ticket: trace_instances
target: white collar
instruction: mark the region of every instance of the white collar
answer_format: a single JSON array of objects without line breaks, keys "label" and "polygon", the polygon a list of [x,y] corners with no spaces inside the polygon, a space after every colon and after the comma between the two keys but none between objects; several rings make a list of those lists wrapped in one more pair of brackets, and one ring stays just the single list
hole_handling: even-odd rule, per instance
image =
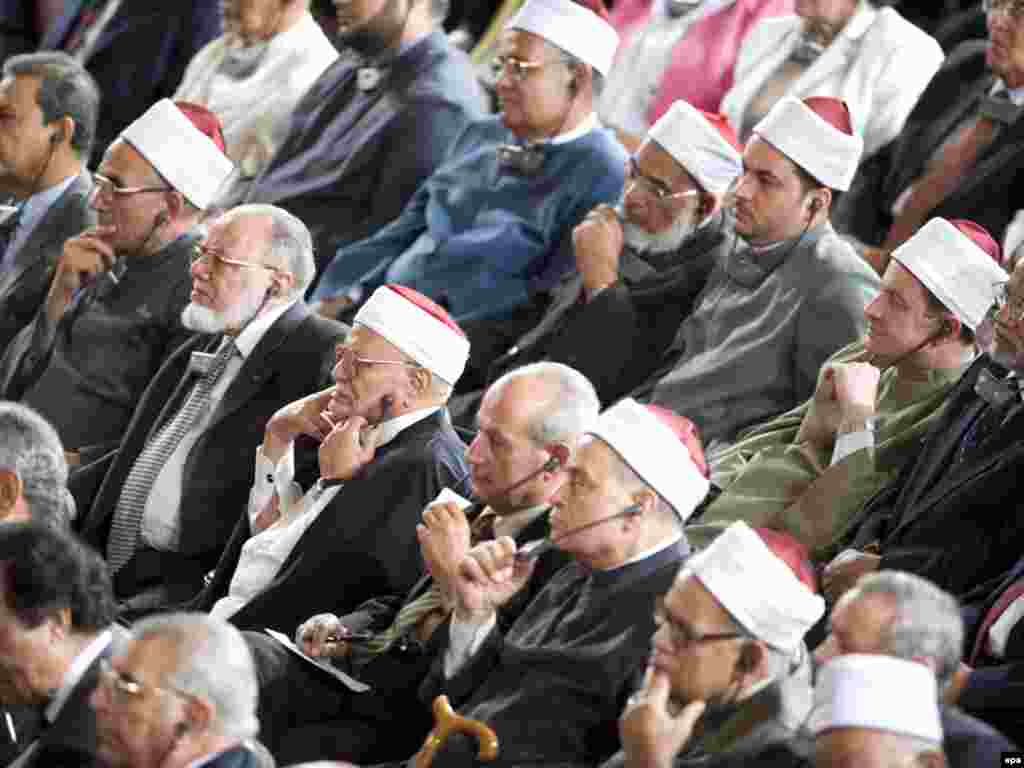
[{"label": "white collar", "polygon": [[111,630],[105,630],[89,643],[75,658],[66,673],[59,689],[44,711],[44,716],[49,723],[55,722],[65,704],[88,669],[109,646],[112,639]]},{"label": "white collar", "polygon": [[1020,106],[1024,105],[1024,86],[1011,89],[1007,87],[1000,77],[993,85],[989,91],[990,96],[1004,89],[1007,93],[1011,102],[1016,106]]},{"label": "white collar", "polygon": [[427,418],[440,410],[440,406],[432,406],[407,413],[382,422],[379,435],[378,447],[385,445],[397,437],[402,431]]},{"label": "white collar", "polygon": [[625,562],[615,567],[607,569],[604,572],[608,573],[613,572],[644,560],[653,556],[671,547],[676,546],[682,538],[682,533],[677,533],[677,535],[669,541],[660,543],[635,555]]},{"label": "white collar", "polygon": [[547,143],[554,145],[564,144],[584,136],[597,128],[599,124],[598,118],[596,113],[592,111],[588,115],[577,127],[571,130],[560,134],[550,139]]},{"label": "white collar", "polygon": [[[262,338],[272,325],[289,309],[300,299],[297,298],[273,307],[261,316],[251,321],[235,339],[237,349],[243,360],[247,359]],[[226,339],[221,343],[226,343]]]}]

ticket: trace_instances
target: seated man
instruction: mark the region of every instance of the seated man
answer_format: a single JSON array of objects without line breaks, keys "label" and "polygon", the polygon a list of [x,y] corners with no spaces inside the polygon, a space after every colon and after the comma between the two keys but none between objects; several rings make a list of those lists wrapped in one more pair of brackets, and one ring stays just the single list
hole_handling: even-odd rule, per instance
[{"label": "seated man", "polygon": [[96,718],[99,759],[108,768],[185,768],[202,765],[208,768],[258,768],[264,765],[262,747],[252,743],[260,726],[256,715],[257,685],[251,656],[239,632],[221,620],[198,614],[172,614],[145,620],[133,626],[131,638],[122,651],[103,667],[101,678],[90,699]]},{"label": "seated man", "polygon": [[717,112],[722,98],[732,85],[734,66],[743,41],[758,21],[792,11],[793,0],[736,0],[724,3],[699,0],[678,0],[674,2],[653,2],[649,0],[616,0],[611,21],[623,38],[606,90],[600,101],[599,113],[603,121],[617,131],[626,143],[638,143],[647,130],[678,100],[685,100],[701,110]]},{"label": "seated man", "polygon": [[230,0],[221,4],[224,33],[197,53],[189,63],[173,98],[203,105],[216,113],[222,121],[227,155],[237,165],[242,179],[251,179],[261,173],[285,137],[293,109],[309,88],[338,57],[338,52],[308,11],[311,0],[273,0],[256,4],[239,0]]},{"label": "seated man", "polygon": [[713,458],[713,478],[723,491],[700,519],[708,535],[737,519],[790,532],[812,551],[828,547],[842,532],[852,515],[916,453],[921,439],[951,389],[975,357],[975,331],[984,320],[1006,275],[998,265],[999,248],[984,231],[968,222],[932,220],[896,252],[886,271],[880,294],[864,309],[869,328],[865,339],[834,354],[822,368],[814,398],[790,412],[742,434],[737,443]]},{"label": "seated man", "polygon": [[193,247],[192,299],[181,315],[182,326],[196,334],[167,360],[145,392],[118,448],[75,472],[71,483],[84,513],[79,528],[84,538],[108,557],[119,599],[134,597],[130,609],[140,611],[190,599],[202,588],[203,575],[215,566],[245,504],[254,479],[251,455],[241,448],[257,444],[270,417],[281,406],[329,384],[335,344],[345,337],[345,327],[311,313],[301,298],[315,276],[311,238],[305,226],[292,215],[274,206],[246,205],[232,210],[210,223],[205,238]]},{"label": "seated man", "polygon": [[[288,633],[317,611],[345,614],[376,594],[404,594],[422,574],[415,528],[425,505],[447,486],[460,491],[466,478],[465,447],[450,423],[445,404],[465,365],[470,345],[460,329],[440,307],[416,292],[397,286],[383,286],[361,310],[345,343],[337,347],[333,386],[282,407],[268,422],[255,457],[255,476],[246,514],[242,514],[207,586],[189,605],[248,629],[274,628]],[[295,481],[295,441],[303,434],[319,440],[319,477],[305,495]]]},{"label": "seated man", "polygon": [[942,747],[943,734],[938,709],[935,679],[925,667],[914,662],[880,655],[855,654],[832,660],[820,671],[814,697],[815,706],[807,728],[814,735],[813,768],[833,768],[837,766],[906,766],[916,768],[945,768],[946,762]]},{"label": "seated man", "polygon": [[[463,715],[484,721],[500,735],[501,746],[495,767],[529,763],[592,764],[615,751],[615,720],[649,650],[654,599],[668,589],[689,549],[679,527],[705,495],[709,484],[697,465],[704,457],[687,446],[693,439],[693,423],[667,410],[623,400],[605,412],[584,438],[567,471],[568,480],[555,495],[551,523],[551,542],[575,560],[557,573],[507,630],[498,627],[496,611],[528,581],[531,566],[510,537],[474,546],[445,586],[456,598],[446,644],[420,691],[425,703],[444,692]],[[465,765],[476,750],[473,743],[460,737],[450,739],[434,756],[434,767]]]},{"label": "seated man", "polygon": [[592,107],[602,79],[607,75],[618,37],[609,24],[592,11],[571,0],[529,0],[503,31],[497,65],[501,71],[497,86],[502,115],[471,123],[453,144],[446,161],[420,188],[401,215],[371,238],[339,249],[318,287],[314,298],[329,299],[325,312],[359,299],[384,282],[398,282],[424,293],[444,305],[458,321],[488,319],[526,330],[538,321],[546,293],[571,266],[569,243],[571,229],[597,204],[616,199],[621,193],[626,155],[612,134],[599,126]]},{"label": "seated man", "polygon": [[312,231],[319,274],[341,246],[367,237],[398,216],[415,191],[442,161],[452,142],[469,121],[482,116],[483,98],[466,55],[449,44],[440,26],[448,6],[447,0],[407,0],[403,2],[340,3],[330,9],[337,12],[337,46],[346,53],[329,66],[294,107],[285,137],[265,170],[254,181],[242,179],[221,199],[224,206],[244,201],[276,204],[302,219]]},{"label": "seated man", "polygon": [[31,520],[60,529],[67,529],[76,516],[75,504],[67,489],[68,468],[60,439],[51,425],[37,413],[26,406],[8,402],[0,402],[0,521]]},{"label": "seated man", "polygon": [[[446,634],[435,630],[451,612],[451,600],[428,574],[403,597],[385,596],[371,600],[347,615],[320,614],[304,622],[295,633],[299,646],[315,657],[329,658],[372,688],[357,695],[263,634],[247,633],[261,683],[261,718],[263,738],[282,764],[327,757],[365,763],[397,759],[417,749],[430,726],[430,711],[417,700],[417,690]],[[429,506],[419,534],[430,572],[456,567],[470,545],[505,534],[520,545],[549,536],[550,498],[564,480],[564,470],[583,430],[597,417],[599,405],[592,386],[577,371],[556,363],[540,363],[512,370],[489,388],[478,415],[479,431],[467,451],[472,492],[479,502],[462,513],[453,503]],[[507,628],[529,601],[566,562],[568,557],[555,549],[542,557],[525,590],[502,608],[500,620]],[[343,638],[368,631],[371,639],[349,644]],[[326,643],[328,635],[341,640]],[[403,723],[397,734],[393,723]],[[547,469],[553,459],[560,465]]]},{"label": "seated man", "polygon": [[1019,377],[1024,369],[1024,266],[1020,263],[996,295],[994,320],[995,338],[990,355],[981,356],[953,389],[914,456],[896,477],[859,511],[839,545],[848,547],[824,567],[823,589],[833,603],[865,573],[876,570],[904,570],[926,578],[958,598],[985,581],[1001,576],[1017,561],[1024,546],[1024,504],[1018,491],[1020,474],[1024,469],[1024,406],[1019,388]]},{"label": "seated man", "polygon": [[5,117],[4,140],[0,145],[0,194],[12,195],[18,206],[0,226],[0,350],[4,349],[23,327],[30,323],[44,299],[65,241],[95,223],[95,213],[88,205],[93,185],[85,166],[94,142],[100,95],[96,85],[86,71],[71,58],[57,52],[15,56],[4,61],[0,95],[0,111]]},{"label": "seated man", "polygon": [[[803,636],[824,613],[824,601],[815,593],[815,575],[800,546],[784,535],[770,530],[756,531],[737,521],[708,548],[688,561],[658,606],[655,617],[658,626],[643,686],[629,699],[620,721],[623,751],[604,764],[606,768],[650,766],[737,766],[778,765],[781,756],[801,756],[804,744],[797,736],[812,707],[811,662]],[[672,727],[671,743],[646,738],[650,732],[663,729],[667,723]]]},{"label": "seated man", "polygon": [[[680,100],[653,126],[631,162],[620,204],[615,209],[600,204],[572,232],[576,271],[562,280],[542,320],[517,341],[489,367],[489,378],[527,361],[550,359],[578,367],[594,384],[603,402],[609,403],[641,382],[662,362],[662,356],[699,293],[713,265],[727,254],[735,238],[721,205],[728,187],[742,171],[741,150],[727,121],[719,116],[703,113]],[[475,344],[471,359],[481,360],[481,353]],[[498,326],[491,337],[506,338]],[[497,346],[497,341],[478,346]]]},{"label": "seated man", "polygon": [[1024,17],[1016,0],[993,0],[987,4],[988,41],[970,40],[952,51],[919,98],[902,131],[861,169],[849,195],[840,202],[835,218],[837,229],[869,247],[865,256],[882,271],[887,253],[911,236],[925,222],[933,217],[968,218],[980,224],[1000,243],[1024,192],[1024,154],[1021,150],[1024,122],[1019,119],[1024,98]]},{"label": "seated man", "polygon": [[[830,617],[830,634],[815,652],[816,663],[823,664],[837,656],[854,653],[884,654],[923,664],[935,674],[940,697],[949,696],[963,647],[964,629],[956,600],[926,580],[907,573],[888,571],[866,576],[836,604]],[[999,763],[1000,753],[1012,749],[1008,740],[992,728],[952,706],[942,706],[940,713],[944,737],[943,744],[950,768],[962,768]]]},{"label": "seated man", "polygon": [[233,167],[208,133],[219,137],[216,118],[201,108],[179,107],[164,99],[126,129],[107,151],[100,166],[91,205],[98,213],[99,225],[67,240],[45,303],[33,321],[9,345],[0,364],[0,385],[6,398],[20,400],[40,411],[56,428],[68,450],[120,440],[141,394],[164,360],[186,337],[179,320],[190,291],[187,271],[196,229],[204,210]]},{"label": "seated man", "polygon": [[864,325],[864,308],[877,291],[878,277],[833,230],[828,220],[834,190],[846,190],[860,157],[862,141],[853,134],[846,105],[833,98],[813,97],[800,101],[792,99],[781,101],[757,127],[743,154],[744,172],[735,188],[735,230],[744,243],[715,266],[691,315],[683,322],[673,346],[683,351],[680,360],[660,380],[653,376],[653,401],[693,415],[706,442],[730,443],[739,430],[794,407],[812,394],[821,366],[832,353],[861,335]]},{"label": "seated man", "polygon": [[96,684],[102,662],[110,656],[115,608],[108,571],[99,556],[70,536],[50,526],[27,522],[0,523],[0,624],[3,628],[0,643],[0,705],[21,707],[16,723],[8,714],[4,731],[16,735],[23,752],[17,768],[93,765],[96,753],[96,730],[88,699]]}]

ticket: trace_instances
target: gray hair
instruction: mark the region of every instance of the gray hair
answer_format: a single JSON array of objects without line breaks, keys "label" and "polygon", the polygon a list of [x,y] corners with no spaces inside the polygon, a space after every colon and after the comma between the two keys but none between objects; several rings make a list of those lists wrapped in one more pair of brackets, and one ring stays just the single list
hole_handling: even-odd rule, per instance
[{"label": "gray hair", "polygon": [[100,102],[100,91],[93,78],[80,63],[65,53],[49,51],[12,56],[3,63],[3,76],[32,76],[40,78],[37,101],[45,124],[67,117],[72,118],[75,125],[70,144],[82,160],[87,160],[91,152],[95,138]]},{"label": "gray hair", "polygon": [[258,688],[254,663],[247,644],[238,630],[223,620],[199,613],[173,613],[145,619],[132,626],[133,640],[138,641],[151,637],[166,638],[175,644],[177,652],[175,668],[163,682],[186,694],[205,700],[213,709],[216,727],[222,735],[242,739],[254,738],[259,730],[257,714]]},{"label": "gray hair", "polygon": [[277,263],[285,263],[287,271],[294,275],[294,286],[290,297],[302,296],[312,283],[316,272],[312,238],[306,225],[298,218],[284,209],[268,204],[244,204],[231,209],[227,212],[233,216],[265,216],[271,218],[271,235],[267,250]]},{"label": "gray hair", "polygon": [[516,379],[523,377],[535,377],[541,379],[550,389],[551,394],[546,407],[541,410],[536,419],[529,427],[529,437],[537,446],[541,447],[555,443],[567,443],[572,447],[579,436],[596,420],[600,407],[600,403],[594,387],[583,374],[564,364],[545,361],[522,366],[504,374],[492,386],[492,390],[497,391]]},{"label": "gray hair", "polygon": [[883,630],[883,653],[909,660],[919,656],[933,659],[936,665],[936,675],[940,690],[947,685],[957,668],[961,657],[964,639],[963,623],[957,600],[929,581],[913,574],[897,571],[882,571],[861,578],[848,600],[871,594],[887,596],[894,601],[896,612],[894,620]]},{"label": "gray hair", "polygon": [[63,446],[56,430],[36,411],[24,405],[8,401],[0,401],[0,467],[16,472],[22,483],[22,492],[34,520],[60,528],[67,528],[75,516],[75,505],[66,487],[68,472]]}]

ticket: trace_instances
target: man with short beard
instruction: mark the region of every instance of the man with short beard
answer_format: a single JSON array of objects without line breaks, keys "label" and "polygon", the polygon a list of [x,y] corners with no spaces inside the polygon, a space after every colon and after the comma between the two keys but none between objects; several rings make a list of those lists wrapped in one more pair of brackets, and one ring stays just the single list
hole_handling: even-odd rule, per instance
[{"label": "man with short beard", "polygon": [[314,240],[319,272],[342,245],[365,238],[399,215],[412,194],[443,160],[450,144],[470,120],[482,116],[483,97],[467,57],[449,43],[439,25],[447,10],[447,0],[365,0],[353,2],[337,1],[337,44],[345,53],[325,70],[294,108],[285,138],[263,173],[255,181],[245,180],[231,188],[221,203],[228,205],[244,201],[273,203],[295,214],[309,226]]},{"label": "man with short beard", "polygon": [[[115,590],[122,599],[145,593],[129,605],[136,612],[190,597],[201,589],[203,574],[215,565],[244,505],[253,475],[250,447],[257,443],[269,418],[279,406],[329,382],[334,344],[346,335],[345,327],[312,314],[301,298],[315,274],[311,239],[304,225],[290,214],[272,206],[252,205],[235,208],[214,221],[193,254],[191,301],[182,313],[182,323],[196,334],[165,363],[142,398],[119,448],[77,472],[72,484],[85,514],[81,530],[86,539],[106,555],[115,576]],[[94,502],[90,491],[99,486]]]},{"label": "man with short beard", "polygon": [[[491,380],[512,367],[543,359],[561,362],[581,370],[594,384],[603,402],[610,402],[639,383],[659,365],[683,318],[687,315],[713,264],[727,253],[734,239],[721,205],[728,187],[742,171],[741,149],[728,122],[720,116],[702,112],[680,100],[652,128],[630,163],[627,180],[619,207],[598,206],[575,228],[573,238],[577,270],[563,280],[541,322],[508,347],[515,337],[504,339],[506,351],[491,364],[484,353],[474,348],[478,373]],[[501,327],[494,327],[500,340]]]}]

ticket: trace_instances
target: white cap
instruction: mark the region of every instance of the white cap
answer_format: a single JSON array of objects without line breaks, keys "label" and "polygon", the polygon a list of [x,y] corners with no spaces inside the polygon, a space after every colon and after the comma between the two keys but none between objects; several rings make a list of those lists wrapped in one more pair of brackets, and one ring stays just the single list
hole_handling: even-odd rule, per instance
[{"label": "white cap", "polygon": [[963,323],[973,331],[981,324],[996,298],[997,288],[1008,280],[1008,275],[993,259],[990,255],[953,224],[945,219],[932,218],[909,239],[892,253],[892,257],[905,267],[948,309]]},{"label": "white cap", "polygon": [[216,199],[217,195],[234,170],[234,165],[209,137],[204,134],[168,99],[162,99],[149,108],[144,114],[122,131],[121,137],[135,148],[172,187],[179,192],[193,205],[204,210]]},{"label": "white cap", "polygon": [[863,149],[863,141],[861,136],[848,134],[834,126],[797,98],[789,97],[778,102],[772,109],[752,130],[803,169],[823,185],[831,189],[843,191],[848,189],[856,172]]},{"label": "white cap", "polygon": [[742,150],[731,126],[724,116],[705,113],[682,100],[677,100],[657,121],[649,130],[647,136],[667,152],[694,177],[704,190],[713,195],[724,195],[730,185],[742,172]]},{"label": "white cap", "polygon": [[663,416],[665,409],[642,405],[628,397],[604,411],[591,429],[586,432],[600,439],[612,448],[625,463],[651,488],[674,509],[684,523],[706,496],[710,486],[709,482],[698,467],[697,461],[704,463],[702,454],[696,461],[680,431],[693,426],[691,422],[671,413],[679,423],[674,424]]},{"label": "white cap", "polygon": [[609,23],[587,8],[569,0],[528,0],[507,25],[508,29],[519,29],[539,36],[592,67],[604,76],[608,76],[619,41],[618,34]]},{"label": "white cap", "polygon": [[849,654],[835,657],[819,669],[815,691],[815,703],[807,724],[815,735],[831,729],[848,727],[872,729],[901,734],[941,744],[943,737],[938,702],[938,689],[934,673],[924,664],[884,655]]},{"label": "white cap", "polygon": [[745,522],[739,521],[732,524],[703,551],[691,557],[683,567],[701,582],[744,629],[770,646],[788,652],[793,651],[800,645],[806,632],[821,618],[825,610],[825,601],[799,580],[791,568],[771,550],[762,538]]},{"label": "white cap", "polygon": [[377,289],[355,315],[354,322],[364,326],[377,333],[414,360],[450,385],[454,385],[462,374],[468,358],[470,342],[459,327],[440,306],[418,292],[403,286],[385,285]]}]

